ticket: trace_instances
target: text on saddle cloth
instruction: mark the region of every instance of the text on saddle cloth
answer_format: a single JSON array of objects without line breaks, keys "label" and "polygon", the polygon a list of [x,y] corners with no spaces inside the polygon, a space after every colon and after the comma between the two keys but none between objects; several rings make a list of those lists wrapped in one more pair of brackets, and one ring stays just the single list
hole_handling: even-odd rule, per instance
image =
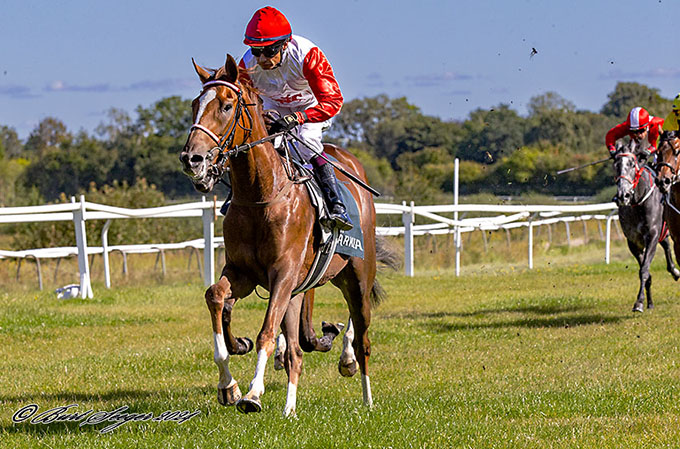
[{"label": "text on saddle cloth", "polygon": [[[345,181],[339,181],[338,186],[349,217],[354,225],[352,229],[339,232],[338,241],[334,252],[352,257],[364,258],[364,244],[363,233],[360,225],[361,221],[357,202],[348,189]],[[326,216],[329,212],[325,204],[319,187],[315,179],[312,177],[306,184],[311,197],[311,201],[317,211],[317,217]],[[333,157],[327,154],[327,157],[335,163],[340,163]],[[303,166],[306,171],[312,169],[307,166]],[[324,232],[324,237],[326,237],[326,230],[322,228]],[[322,239],[326,242],[326,238]]]}]

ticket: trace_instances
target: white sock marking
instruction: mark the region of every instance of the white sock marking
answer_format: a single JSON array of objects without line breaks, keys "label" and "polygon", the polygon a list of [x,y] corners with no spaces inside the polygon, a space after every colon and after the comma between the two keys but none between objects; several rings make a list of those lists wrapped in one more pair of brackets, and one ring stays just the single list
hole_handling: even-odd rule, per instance
[{"label": "white sock marking", "polygon": [[230,373],[229,368],[229,356],[224,339],[223,334],[214,333],[214,362],[218,365],[219,373],[219,377],[218,388],[227,388],[236,382]]},{"label": "white sock marking", "polygon": [[290,382],[288,383],[286,403],[284,410],[284,416],[286,417],[295,415],[296,403],[296,398],[297,386]]},{"label": "white sock marking", "polygon": [[264,374],[268,357],[265,349],[261,349],[258,353],[257,359],[257,363],[254,377],[250,385],[250,392],[259,397],[263,395],[265,390],[264,385]]}]

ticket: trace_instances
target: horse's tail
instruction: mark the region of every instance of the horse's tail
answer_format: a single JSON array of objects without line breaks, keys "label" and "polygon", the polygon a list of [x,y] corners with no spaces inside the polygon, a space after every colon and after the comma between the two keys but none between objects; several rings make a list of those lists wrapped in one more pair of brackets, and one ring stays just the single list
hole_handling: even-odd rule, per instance
[{"label": "horse's tail", "polygon": [[[398,269],[401,262],[397,252],[394,250],[384,238],[380,236],[376,236],[376,260],[384,266],[394,270]],[[387,294],[377,279],[375,279],[370,294],[371,305],[374,307],[380,304],[387,299]]]}]

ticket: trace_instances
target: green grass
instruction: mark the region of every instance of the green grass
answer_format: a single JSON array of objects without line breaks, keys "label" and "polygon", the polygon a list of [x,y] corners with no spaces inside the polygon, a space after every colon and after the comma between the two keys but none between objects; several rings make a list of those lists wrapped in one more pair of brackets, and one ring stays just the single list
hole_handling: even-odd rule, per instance
[{"label": "green grass", "polygon": [[[337,374],[339,344],[328,354],[306,354],[298,398],[298,419],[284,419],[281,415],[285,401],[286,376],[268,364],[262,414],[242,415],[216,402],[217,369],[212,360],[212,333],[199,282],[143,286],[127,285],[109,292],[96,283],[94,300],[57,301],[53,292],[9,291],[0,295],[0,444],[1,448],[139,447],[242,447],[247,448],[328,447],[619,448],[680,446],[680,333],[676,318],[680,313],[678,287],[666,272],[659,256],[653,266],[656,309],[635,315],[630,312],[638,287],[636,264],[619,249],[613,264],[591,263],[602,258],[601,248],[542,256],[533,272],[522,268],[524,263],[466,266],[460,279],[444,268],[421,270],[415,279],[389,273],[380,278],[391,298],[375,311],[370,333],[373,346],[371,377],[375,406],[370,412],[362,405],[360,376],[346,380]],[[159,414],[167,410],[200,410],[200,415],[180,425],[172,422],[128,423],[108,434],[99,434],[104,424],[80,427],[75,423],[11,424],[12,415],[23,406],[36,403],[41,410],[77,403],[77,410],[110,411],[125,405],[133,412]],[[236,334],[254,338],[261,324],[266,302],[251,296],[239,302],[234,312]],[[315,305],[315,324],[322,320],[347,321],[347,311],[338,291],[331,287],[320,289]],[[231,358],[231,369],[245,393],[254,370],[255,354]]]}]

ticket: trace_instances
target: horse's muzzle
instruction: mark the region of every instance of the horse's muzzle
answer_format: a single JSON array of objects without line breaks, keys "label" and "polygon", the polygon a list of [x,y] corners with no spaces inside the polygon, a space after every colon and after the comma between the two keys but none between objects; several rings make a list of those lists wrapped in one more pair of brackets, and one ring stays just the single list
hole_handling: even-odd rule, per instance
[{"label": "horse's muzzle", "polygon": [[209,160],[205,155],[198,153],[194,153],[187,151],[183,151],[179,158],[183,168],[183,172],[190,178],[196,190],[202,193],[206,193],[211,191],[216,181],[216,180],[209,169]]},{"label": "horse's muzzle", "polygon": [[661,193],[665,194],[669,192],[671,186],[673,181],[672,181],[671,177],[663,177],[661,178],[657,178],[655,182],[656,182],[657,186],[661,192]]},{"label": "horse's muzzle", "polygon": [[630,192],[626,192],[618,195],[616,202],[617,206],[630,206],[632,201],[632,195]]}]

